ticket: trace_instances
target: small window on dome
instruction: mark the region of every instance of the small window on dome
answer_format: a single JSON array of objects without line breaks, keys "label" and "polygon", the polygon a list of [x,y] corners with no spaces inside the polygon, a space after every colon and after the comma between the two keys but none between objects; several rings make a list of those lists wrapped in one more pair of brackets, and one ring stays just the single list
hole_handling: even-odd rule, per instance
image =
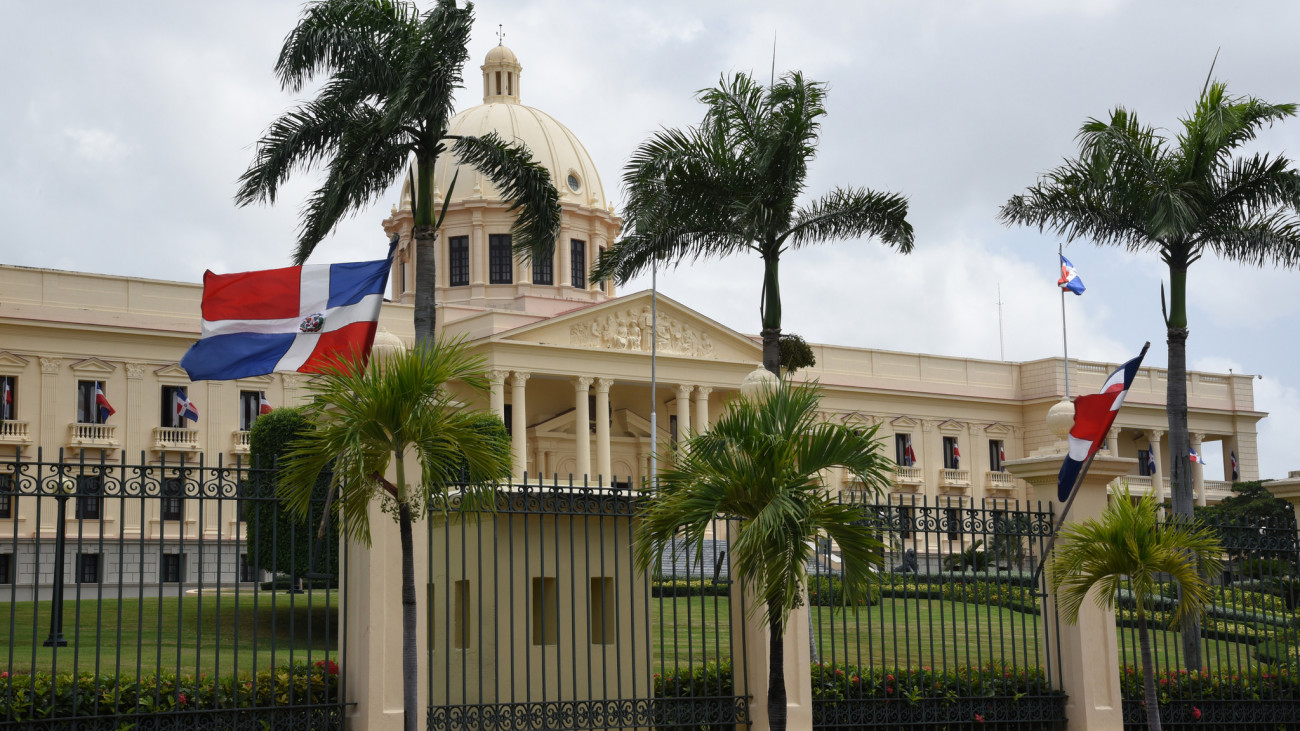
[{"label": "small window on dome", "polygon": [[567,177],[567,185],[575,193],[579,191],[581,186],[581,182],[575,173],[570,172]]}]

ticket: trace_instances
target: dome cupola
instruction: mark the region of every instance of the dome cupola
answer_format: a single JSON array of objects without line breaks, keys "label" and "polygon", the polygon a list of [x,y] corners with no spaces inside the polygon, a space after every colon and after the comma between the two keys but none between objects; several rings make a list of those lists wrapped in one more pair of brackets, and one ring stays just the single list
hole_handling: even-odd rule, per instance
[{"label": "dome cupola", "polygon": [[522,68],[515,55],[509,48],[500,44],[488,53],[481,68],[483,73],[483,103],[520,103],[519,82]]}]

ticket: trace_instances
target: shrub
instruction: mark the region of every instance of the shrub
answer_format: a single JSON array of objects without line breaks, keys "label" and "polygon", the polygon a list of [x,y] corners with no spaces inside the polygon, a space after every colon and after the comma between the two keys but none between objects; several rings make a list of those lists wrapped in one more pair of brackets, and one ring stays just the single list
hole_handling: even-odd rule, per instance
[{"label": "shrub", "polygon": [[730,585],[729,581],[721,580],[716,582],[711,579],[696,580],[674,579],[663,578],[651,580],[650,591],[652,597],[682,597],[705,596],[730,596]]},{"label": "shrub", "polygon": [[[1159,702],[1163,704],[1175,700],[1257,700],[1261,698],[1289,698],[1296,692],[1297,684],[1293,673],[1285,668],[1275,671],[1267,669],[1250,670],[1244,669],[1212,672],[1205,668],[1200,671],[1166,670],[1156,673],[1156,683]],[[1143,676],[1140,668],[1126,667],[1121,674],[1122,697],[1126,700],[1140,701],[1144,699]]]},{"label": "shrub", "polygon": [[714,698],[723,699],[734,696],[733,672],[730,662],[725,662],[669,669],[653,675],[654,697],[660,701],[656,703],[654,716],[657,729],[672,729],[676,731],[729,731],[734,728],[736,724],[682,725],[690,720],[699,717],[696,707],[691,703],[673,702],[669,699]]},{"label": "shrub", "polygon": [[[808,586],[809,602],[810,606],[845,606],[845,600],[843,592],[843,580],[837,576],[816,576],[809,579]],[[881,600],[881,587],[873,583],[866,588],[863,597],[857,602],[857,606],[874,606],[879,604]]]},{"label": "shrub", "polygon": [[983,540],[976,540],[971,546],[962,552],[948,555],[943,558],[942,565],[945,570],[958,570],[969,568],[979,571],[987,569],[989,565],[989,555],[983,548]]},{"label": "shrub", "polygon": [[1044,672],[1038,668],[1023,668],[995,663],[980,667],[961,667],[952,669],[910,668],[896,668],[860,667],[844,663],[821,663],[812,665],[812,695],[814,700],[833,701],[870,698],[903,701],[914,704],[934,698],[948,703],[962,697],[1019,696],[1061,696],[1064,692],[1052,689]]}]

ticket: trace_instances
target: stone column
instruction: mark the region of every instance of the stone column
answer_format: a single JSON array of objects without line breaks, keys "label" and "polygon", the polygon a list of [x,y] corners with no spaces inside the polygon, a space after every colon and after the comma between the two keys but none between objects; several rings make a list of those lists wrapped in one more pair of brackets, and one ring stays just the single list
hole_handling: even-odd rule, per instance
[{"label": "stone column", "polygon": [[509,371],[505,370],[495,369],[488,372],[490,387],[490,409],[492,413],[496,415],[504,421],[505,408],[504,385],[505,381],[509,375]]},{"label": "stone column", "polygon": [[49,450],[49,454],[45,455],[45,459],[57,459],[57,445],[66,442],[59,436],[66,436],[66,431],[62,435],[57,432],[59,426],[66,430],[68,426],[76,418],[61,419],[58,407],[58,378],[61,367],[61,359],[52,357],[39,357],[41,373],[40,433],[36,436],[40,440],[37,444]]},{"label": "stone column", "polygon": [[1112,427],[1107,434],[1106,449],[1109,454],[1113,456],[1119,456],[1119,443],[1120,427]]},{"label": "stone column", "polygon": [[571,288],[572,282],[570,237],[572,232],[566,228],[561,230],[559,240],[556,247],[558,258],[555,269],[555,286],[560,289]]},{"label": "stone column", "polygon": [[677,417],[678,429],[678,436],[679,442],[683,441],[689,437],[690,427],[690,398],[694,386],[684,385],[677,385],[676,394]]},{"label": "stone column", "polygon": [[703,434],[708,430],[709,422],[709,405],[708,401],[712,388],[705,386],[700,386],[696,388],[694,397],[695,413],[695,419],[693,430],[694,434]]},{"label": "stone column", "polygon": [[581,376],[573,379],[573,384],[575,388],[575,416],[574,429],[576,464],[575,470],[579,478],[591,476],[591,456],[590,419],[588,399],[589,389],[593,381],[593,377]]},{"label": "stone column", "polygon": [[1149,446],[1155,466],[1152,476],[1153,493],[1157,498],[1159,502],[1163,503],[1166,497],[1164,490],[1163,477],[1164,472],[1160,450],[1161,441],[1164,434],[1164,430],[1148,430],[1146,434]]},{"label": "stone column", "polygon": [[526,434],[527,424],[525,387],[530,374],[526,372],[514,371],[512,381],[512,453],[513,469],[512,474],[515,480],[521,481],[527,468],[527,441]]},{"label": "stone column", "polygon": [[596,472],[600,483],[606,483],[612,481],[610,447],[610,422],[609,393],[613,380],[608,378],[595,378],[596,391],[595,408],[597,458],[596,463]]},{"label": "stone column", "polygon": [[[1195,462],[1192,466],[1196,505],[1203,506],[1207,504],[1204,480],[1204,464]],[[1197,454],[1203,458],[1202,448],[1205,435],[1204,433],[1195,432],[1190,434],[1191,447]]]}]

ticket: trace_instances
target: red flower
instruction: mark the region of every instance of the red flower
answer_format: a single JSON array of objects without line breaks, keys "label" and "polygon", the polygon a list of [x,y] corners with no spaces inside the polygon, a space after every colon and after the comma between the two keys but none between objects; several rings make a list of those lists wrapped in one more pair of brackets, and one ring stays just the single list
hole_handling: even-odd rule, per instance
[{"label": "red flower", "polygon": [[979,723],[983,723],[985,722],[985,718],[979,714],[977,712],[974,716],[975,721]]},{"label": "red flower", "polygon": [[886,690],[887,694],[892,694],[895,690],[891,687],[887,687]]},{"label": "red flower", "polygon": [[0,672],[0,679],[6,679],[9,677],[9,673],[6,671],[2,671],[4,672]]},{"label": "red flower", "polygon": [[886,677],[887,681],[891,682],[895,682],[895,677],[891,674],[887,674]]},{"label": "red flower", "polygon": [[184,693],[180,693],[178,697],[179,703],[180,705],[184,705],[187,701],[186,695]]},{"label": "red flower", "polygon": [[315,665],[325,670],[330,675],[337,675],[339,669],[337,663],[327,658],[326,659],[316,662]]},{"label": "red flower", "polygon": [[1193,707],[1192,716],[1194,720],[1200,720],[1202,716],[1202,712],[1198,707]]}]

